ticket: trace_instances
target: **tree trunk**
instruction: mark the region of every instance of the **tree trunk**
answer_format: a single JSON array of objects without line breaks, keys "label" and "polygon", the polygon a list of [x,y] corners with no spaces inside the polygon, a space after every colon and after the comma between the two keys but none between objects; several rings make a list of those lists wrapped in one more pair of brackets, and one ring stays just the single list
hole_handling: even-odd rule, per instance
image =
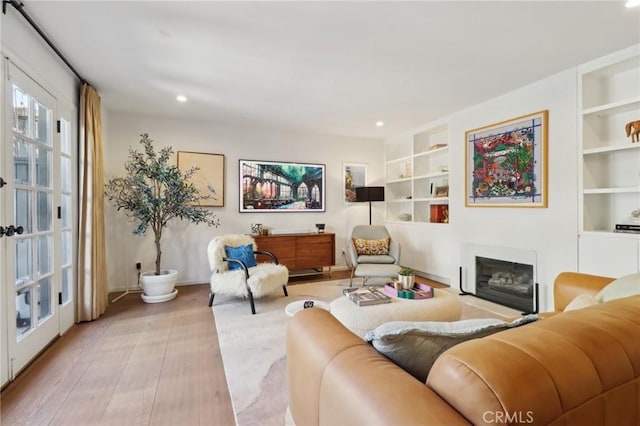
[{"label": "tree trunk", "polygon": [[156,258],[155,267],[155,275],[160,275],[161,255],[162,255],[160,242],[161,236],[161,231],[155,233]]}]

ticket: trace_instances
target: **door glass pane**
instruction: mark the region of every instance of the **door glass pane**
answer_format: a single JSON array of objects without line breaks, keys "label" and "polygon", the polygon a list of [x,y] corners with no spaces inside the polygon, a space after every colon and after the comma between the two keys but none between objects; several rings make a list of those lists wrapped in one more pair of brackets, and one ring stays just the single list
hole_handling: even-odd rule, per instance
[{"label": "door glass pane", "polygon": [[52,222],[52,197],[50,193],[38,191],[36,196],[37,198],[37,231],[47,231],[51,230]]},{"label": "door glass pane", "polygon": [[52,272],[52,249],[51,251],[52,244],[52,240],[51,236],[39,236],[37,239],[37,248],[38,252],[37,256],[38,272],[38,276],[42,276]]},{"label": "door glass pane", "polygon": [[51,315],[52,309],[52,287],[50,278],[46,278],[39,281],[37,288],[38,288],[38,319],[41,320]]},{"label": "door glass pane", "polygon": [[28,288],[17,292],[16,299],[16,321],[17,335],[20,336],[26,333],[32,327],[31,302],[32,298],[30,288]]},{"label": "door glass pane", "polygon": [[20,184],[29,185],[31,181],[30,179],[31,173],[30,174],[31,166],[30,145],[24,140],[14,136],[13,143],[14,169],[14,183]]},{"label": "door glass pane", "polygon": [[50,132],[48,132],[51,120],[51,115],[48,108],[42,104],[36,101],[35,116],[35,121],[36,125],[35,130],[36,132],[35,139],[47,145],[51,145],[51,141],[49,136]]},{"label": "door glass pane", "polygon": [[66,192],[71,192],[71,181],[70,177],[71,173],[71,163],[70,158],[62,156],[61,159],[61,171],[60,169],[61,175],[61,191]]},{"label": "door glass pane", "polygon": [[62,154],[71,155],[70,122],[64,119],[60,119],[60,132],[61,150]]},{"label": "door glass pane", "polygon": [[23,226],[25,235],[26,234],[32,233],[32,222],[31,218],[32,213],[31,206],[31,191],[19,189],[14,190],[15,197],[14,204],[14,226]]},{"label": "door glass pane", "polygon": [[49,188],[51,185],[51,162],[52,154],[50,150],[42,148],[36,148],[36,182],[37,186],[42,187]]},{"label": "door glass pane", "polygon": [[61,259],[62,265],[67,265],[71,263],[72,242],[71,241],[71,231],[62,231],[62,254]]},{"label": "door glass pane", "polygon": [[71,225],[71,218],[72,214],[71,207],[71,195],[63,194],[61,195],[62,225],[63,228],[69,228]]},{"label": "door glass pane", "polygon": [[20,286],[29,282],[32,280],[32,246],[31,239],[17,239],[15,242],[15,252],[16,256],[15,265],[16,272],[15,270],[16,287]]},{"label": "door glass pane", "polygon": [[67,267],[62,270],[62,300],[63,304],[69,301],[71,297],[71,282],[72,276],[71,272],[71,267]]},{"label": "door glass pane", "polygon": [[25,93],[16,86],[13,86],[13,90],[14,94],[13,99],[14,117],[13,130],[18,133],[25,135],[29,135],[29,118],[30,96]]}]

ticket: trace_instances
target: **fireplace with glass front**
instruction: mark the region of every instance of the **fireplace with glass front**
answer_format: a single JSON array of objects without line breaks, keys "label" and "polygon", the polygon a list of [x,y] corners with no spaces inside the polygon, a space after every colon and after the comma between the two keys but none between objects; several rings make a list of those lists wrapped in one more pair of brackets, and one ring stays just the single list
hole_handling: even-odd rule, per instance
[{"label": "fireplace with glass front", "polygon": [[[462,294],[470,294],[483,299],[527,313],[538,313],[538,288],[536,282],[536,258],[535,251],[469,244],[463,249],[463,264],[461,268],[460,281]],[[467,274],[466,284],[463,290],[463,269]]]}]

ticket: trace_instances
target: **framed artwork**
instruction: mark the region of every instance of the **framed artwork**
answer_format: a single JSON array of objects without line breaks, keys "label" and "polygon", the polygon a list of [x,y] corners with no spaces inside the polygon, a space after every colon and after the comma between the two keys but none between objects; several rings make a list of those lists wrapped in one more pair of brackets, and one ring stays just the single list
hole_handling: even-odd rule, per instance
[{"label": "framed artwork", "polygon": [[343,177],[344,199],[345,204],[355,202],[356,198],[356,188],[366,186],[367,182],[367,165],[358,163],[343,163]]},{"label": "framed artwork", "polygon": [[194,185],[205,198],[200,201],[200,206],[211,207],[224,207],[224,188],[225,164],[224,155],[220,154],[214,154],[182,151],[178,151],[177,156],[177,160],[178,168],[183,172],[188,170],[193,167],[197,167],[199,169],[192,175],[191,180]]},{"label": "framed artwork", "polygon": [[239,200],[239,212],[325,212],[325,165],[319,164],[246,160],[239,160],[239,184],[241,196]]},{"label": "framed artwork", "polygon": [[465,204],[469,207],[547,207],[547,167],[548,111],[546,110],[465,132],[465,168],[466,172],[465,189]]},{"label": "framed artwork", "polygon": [[449,188],[448,185],[444,185],[442,186],[436,186],[434,196],[435,198],[448,197],[449,193],[448,193]]}]

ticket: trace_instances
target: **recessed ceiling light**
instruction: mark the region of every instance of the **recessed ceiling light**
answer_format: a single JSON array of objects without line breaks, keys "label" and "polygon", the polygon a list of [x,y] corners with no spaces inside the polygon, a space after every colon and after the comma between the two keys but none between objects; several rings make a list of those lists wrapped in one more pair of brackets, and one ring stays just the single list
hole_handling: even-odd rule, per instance
[{"label": "recessed ceiling light", "polygon": [[640,6],[640,0],[628,0],[625,5],[628,9],[629,8]]},{"label": "recessed ceiling light", "polygon": [[384,126],[384,122],[380,121],[378,121],[374,124],[378,127],[380,127]]},{"label": "recessed ceiling light", "polygon": [[182,103],[187,102],[187,97],[183,95],[177,95],[176,98],[177,101]]}]

